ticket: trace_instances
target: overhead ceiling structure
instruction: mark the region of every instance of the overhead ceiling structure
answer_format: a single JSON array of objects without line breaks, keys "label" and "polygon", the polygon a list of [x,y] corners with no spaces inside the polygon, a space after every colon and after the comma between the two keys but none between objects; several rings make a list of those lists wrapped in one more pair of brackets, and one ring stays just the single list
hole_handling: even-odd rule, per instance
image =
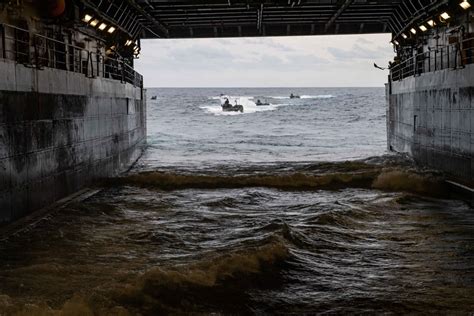
[{"label": "overhead ceiling structure", "polygon": [[139,5],[133,0],[82,0],[78,1],[86,8],[85,14],[89,14],[91,21],[87,20],[85,22],[90,23],[97,17],[105,18],[110,24],[124,32],[130,38],[136,39],[137,38],[144,33],[144,28],[146,28],[146,34],[156,37],[168,37],[169,35],[167,29],[151,16],[143,7]]},{"label": "overhead ceiling structure", "polygon": [[195,1],[151,0],[96,0],[95,3],[101,2],[104,8],[108,2],[113,2],[116,7],[122,3],[136,14],[135,23],[139,23],[140,28],[140,38],[192,38],[215,37],[272,36],[315,35],[344,34],[387,33],[400,34],[415,18],[424,16],[437,7],[448,4],[451,0],[283,0],[277,1],[263,0],[257,1],[217,0]]}]

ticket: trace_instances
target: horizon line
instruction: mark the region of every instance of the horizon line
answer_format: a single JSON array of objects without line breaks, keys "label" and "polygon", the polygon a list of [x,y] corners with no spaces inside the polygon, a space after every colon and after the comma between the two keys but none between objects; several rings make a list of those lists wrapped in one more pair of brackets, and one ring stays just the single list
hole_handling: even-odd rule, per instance
[{"label": "horizon line", "polygon": [[289,88],[293,89],[302,88],[384,88],[384,86],[318,86],[263,86],[210,86],[206,86],[202,87],[196,86],[151,86],[147,87],[143,87],[146,89],[157,88],[179,88],[184,89],[188,88],[193,89],[214,89],[212,88],[221,89],[237,89],[235,88],[243,89],[256,88],[260,89],[265,88]]}]

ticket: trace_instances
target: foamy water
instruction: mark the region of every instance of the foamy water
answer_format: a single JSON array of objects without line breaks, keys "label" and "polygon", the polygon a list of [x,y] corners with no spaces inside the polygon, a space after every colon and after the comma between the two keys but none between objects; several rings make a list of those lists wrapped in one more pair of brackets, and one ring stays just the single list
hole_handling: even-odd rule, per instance
[{"label": "foamy water", "polygon": [[[327,95],[303,95],[299,96],[299,98],[304,99],[324,99],[333,98],[334,96],[329,94]],[[291,99],[290,96],[272,96],[269,98],[278,99]],[[297,99],[296,97],[295,99]]]},{"label": "foamy water", "polygon": [[[221,96],[219,97],[210,97],[211,100],[217,100],[213,104],[200,106],[200,108],[206,111],[215,115],[235,115],[250,114],[258,112],[271,111],[275,110],[278,107],[286,104],[273,104],[269,102],[261,102],[270,104],[268,105],[263,105],[257,106],[253,99],[255,97],[241,96]],[[226,112],[222,110],[222,106],[227,98],[230,104],[234,105],[238,104],[243,106],[244,110],[243,112]]]}]

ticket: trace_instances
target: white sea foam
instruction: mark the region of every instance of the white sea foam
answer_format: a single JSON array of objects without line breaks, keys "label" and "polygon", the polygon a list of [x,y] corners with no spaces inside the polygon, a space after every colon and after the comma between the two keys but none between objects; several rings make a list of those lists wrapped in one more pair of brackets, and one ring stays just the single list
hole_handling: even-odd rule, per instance
[{"label": "white sea foam", "polygon": [[[331,95],[303,95],[299,97],[302,99],[323,99],[332,98],[335,96]],[[290,99],[290,97],[288,96],[271,96],[268,98],[277,99]]]},{"label": "white sea foam", "polygon": [[[319,95],[303,95],[299,97],[302,99],[328,99],[333,98],[335,97],[331,94],[323,94]],[[268,98],[277,99],[290,99],[290,97],[274,96],[272,96]]]},{"label": "white sea foam", "polygon": [[[216,102],[215,104],[202,106],[200,108],[206,111],[215,115],[225,115],[229,116],[236,115],[253,113],[266,111],[270,111],[274,110],[280,106],[280,105],[271,104],[267,106],[258,106],[252,101],[253,97],[241,96],[224,96],[220,97],[211,97],[215,100],[219,100],[219,103]],[[225,101],[226,97],[233,106],[236,102],[244,107],[244,113],[238,112],[224,112],[221,106]]]},{"label": "white sea foam", "polygon": [[301,99],[323,99],[332,98],[335,96],[331,95],[303,95],[302,94]]},{"label": "white sea foam", "polygon": [[229,98],[230,101],[231,97],[233,99],[243,98],[250,99],[254,99],[254,97],[252,96],[233,96],[223,95],[221,96],[215,96],[209,97],[209,99],[216,100],[225,100],[225,98]]}]

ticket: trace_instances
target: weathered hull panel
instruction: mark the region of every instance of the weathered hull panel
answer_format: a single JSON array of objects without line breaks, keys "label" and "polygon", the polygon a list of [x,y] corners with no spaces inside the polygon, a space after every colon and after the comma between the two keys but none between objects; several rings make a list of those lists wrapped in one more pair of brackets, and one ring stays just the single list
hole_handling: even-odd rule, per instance
[{"label": "weathered hull panel", "polygon": [[388,97],[388,117],[387,124],[389,149],[399,152],[407,153],[421,164],[444,171],[457,178],[468,181],[472,181],[474,176],[472,161],[474,146],[473,138],[474,128],[474,65],[470,64],[458,69],[447,69],[409,77],[389,84],[387,93]]},{"label": "weathered hull panel", "polygon": [[146,104],[143,90],[130,84],[103,78],[88,78],[82,74],[47,68],[42,70],[28,67],[5,60],[0,60],[0,222],[10,222],[72,193],[88,185],[96,179],[113,175],[131,165],[139,156],[146,137]]}]

